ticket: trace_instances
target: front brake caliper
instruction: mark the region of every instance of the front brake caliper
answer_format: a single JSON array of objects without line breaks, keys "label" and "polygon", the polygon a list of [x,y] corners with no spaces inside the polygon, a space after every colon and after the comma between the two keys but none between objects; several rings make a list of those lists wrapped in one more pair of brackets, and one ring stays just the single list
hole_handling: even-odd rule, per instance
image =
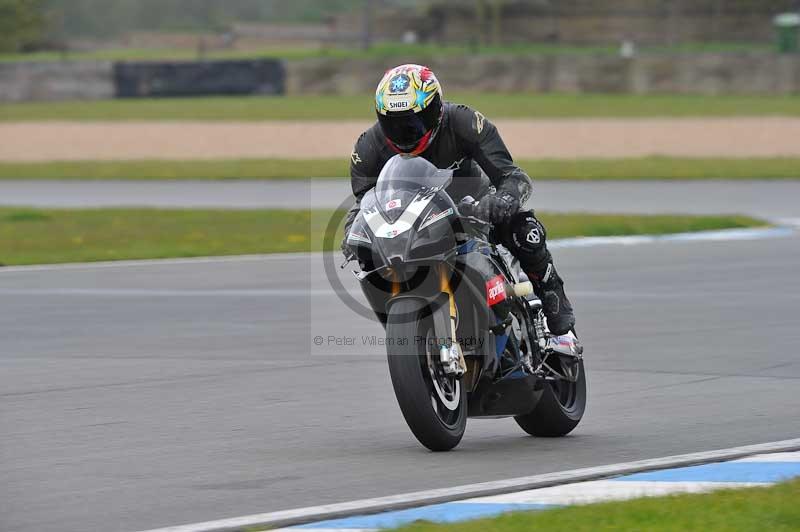
[{"label": "front brake caliper", "polygon": [[466,363],[462,353],[460,344],[457,342],[452,342],[450,347],[444,345],[440,346],[440,360],[443,366],[445,373],[449,375],[455,375],[457,378],[462,376],[467,372]]}]

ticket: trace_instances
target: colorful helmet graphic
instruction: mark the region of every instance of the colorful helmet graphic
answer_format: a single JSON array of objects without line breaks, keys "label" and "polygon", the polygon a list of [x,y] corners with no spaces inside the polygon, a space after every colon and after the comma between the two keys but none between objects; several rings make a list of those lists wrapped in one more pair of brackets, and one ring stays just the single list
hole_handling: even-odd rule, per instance
[{"label": "colorful helmet graphic", "polygon": [[429,147],[439,129],[443,116],[443,92],[435,75],[428,67],[412,64],[407,64],[393,68],[385,74],[376,91],[376,111],[381,128],[390,146],[398,153],[413,155],[419,155]]}]

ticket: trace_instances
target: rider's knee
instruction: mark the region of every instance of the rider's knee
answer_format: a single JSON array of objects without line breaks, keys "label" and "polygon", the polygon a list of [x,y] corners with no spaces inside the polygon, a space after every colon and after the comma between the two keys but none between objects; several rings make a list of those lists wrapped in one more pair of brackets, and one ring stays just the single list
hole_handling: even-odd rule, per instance
[{"label": "rider's knee", "polygon": [[501,243],[516,255],[525,255],[532,256],[539,255],[542,251],[546,249],[546,231],[543,225],[535,216],[533,211],[523,211],[514,215],[509,221],[500,228],[500,239]]}]

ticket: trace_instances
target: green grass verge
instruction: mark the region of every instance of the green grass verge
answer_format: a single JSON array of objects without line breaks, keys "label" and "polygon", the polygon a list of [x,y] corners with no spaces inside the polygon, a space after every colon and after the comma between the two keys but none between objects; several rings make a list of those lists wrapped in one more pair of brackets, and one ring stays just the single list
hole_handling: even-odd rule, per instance
[{"label": "green grass verge", "polygon": [[[302,179],[310,177],[344,177],[349,175],[349,161],[344,157],[340,159],[311,159],[307,160],[259,159],[202,161],[94,161],[27,163],[0,163],[0,179],[72,179],[95,180],[180,180],[185,179],[208,180],[239,179],[247,180]],[[800,179],[800,158],[753,158],[749,159],[648,157],[627,159],[519,160],[519,164],[537,180],[590,180],[705,179]]]},{"label": "green grass verge", "polygon": [[8,265],[100,261],[109,260],[182,257],[310,251],[312,239],[319,241],[325,227],[322,216],[314,216],[308,211],[264,210],[260,211],[123,209],[34,209],[0,208],[0,263]]},{"label": "green grass verge", "polygon": [[[180,121],[202,120],[227,121],[374,119],[372,95],[345,96],[320,95],[273,97],[208,97],[200,98],[43,102],[0,104],[0,121],[135,121],[139,120]],[[721,95],[717,96],[687,95],[544,94],[526,93],[503,94],[493,93],[448,93],[449,100],[474,106],[490,118],[638,117],[747,116],[800,116],[800,95],[772,96]]]},{"label": "green grass verge", "polygon": [[[357,48],[313,46],[274,46],[251,50],[209,50],[203,55],[204,59],[245,59],[274,58],[288,60],[344,58],[349,59],[369,59],[395,57],[413,57],[425,59],[434,57],[458,55],[583,55],[590,54],[619,55],[619,46],[579,46],[562,44],[532,43],[499,46],[437,45],[427,44],[377,43],[368,50]],[[80,61],[145,61],[196,60],[200,59],[196,49],[188,48],[151,48],[147,49],[125,48],[111,48],[92,51],[79,51],[63,53],[50,51],[29,53],[0,54],[0,62],[57,61],[71,60]],[[769,44],[731,43],[717,42],[713,43],[686,43],[674,46],[640,47],[639,53],[765,52],[775,49]]]},{"label": "green grass verge", "polygon": [[437,525],[420,523],[399,529],[403,532],[516,532],[539,530],[554,532],[647,531],[652,532],[715,531],[743,531],[747,530],[794,531],[800,529],[800,479],[773,486],[719,491],[707,494],[689,494],[578,506],[538,512],[509,514],[495,518],[448,525]]},{"label": "green grass verge", "polygon": [[[619,46],[580,46],[541,44],[528,44],[512,46],[488,46],[478,49],[456,45],[446,46],[419,44],[415,45],[405,45],[398,43],[379,43],[366,50],[358,48],[313,46],[275,46],[249,50],[209,50],[203,55],[203,59],[227,60],[273,58],[291,61],[309,59],[370,59],[409,56],[426,58],[446,56],[472,54],[497,55],[550,55],[561,54],[576,55],[595,54],[611,55],[619,53]],[[125,48],[112,48],[93,51],[60,53],[47,51],[30,53],[0,54],[0,62],[101,61],[172,61],[201,60],[195,48],[159,48],[147,49]],[[768,50],[768,47],[748,46],[744,48],[729,44],[720,44],[715,48],[708,48],[707,51],[721,51]],[[666,47],[654,50],[668,50]]]},{"label": "green grass verge", "polygon": [[564,160],[550,159],[521,161],[522,167],[537,179],[598,180],[656,180],[663,179],[674,180],[733,179],[800,179],[800,158],[783,157],[769,158],[689,158],[667,157],[646,157],[644,158],[610,159],[586,159]]},{"label": "green grass verge", "polygon": [[[42,209],[0,208],[0,264],[15,265],[116,260],[313,251],[321,250],[324,234],[334,211],[246,210],[71,209]],[[717,229],[750,227],[764,225],[762,221],[740,216],[647,216],[568,214],[542,214],[550,238],[639,234],[660,234]],[[333,239],[333,245],[338,247],[339,235]]]},{"label": "green grass verge", "polygon": [[27,163],[14,163],[0,162],[0,179],[71,179],[94,180],[212,180],[235,179],[245,180],[274,179],[302,179],[310,177],[343,177],[349,175],[349,160],[346,156],[339,159],[318,159],[300,160],[268,159],[171,161],[157,160],[131,161],[94,161]]}]

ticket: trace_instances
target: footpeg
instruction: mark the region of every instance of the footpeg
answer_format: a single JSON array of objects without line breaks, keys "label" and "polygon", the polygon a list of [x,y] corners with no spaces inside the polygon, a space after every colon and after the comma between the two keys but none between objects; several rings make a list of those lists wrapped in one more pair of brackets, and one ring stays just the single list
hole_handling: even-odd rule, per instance
[{"label": "footpeg", "polygon": [[506,329],[513,323],[513,318],[510,314],[506,319],[494,326],[489,327],[489,331],[496,336],[501,336],[506,334]]}]

